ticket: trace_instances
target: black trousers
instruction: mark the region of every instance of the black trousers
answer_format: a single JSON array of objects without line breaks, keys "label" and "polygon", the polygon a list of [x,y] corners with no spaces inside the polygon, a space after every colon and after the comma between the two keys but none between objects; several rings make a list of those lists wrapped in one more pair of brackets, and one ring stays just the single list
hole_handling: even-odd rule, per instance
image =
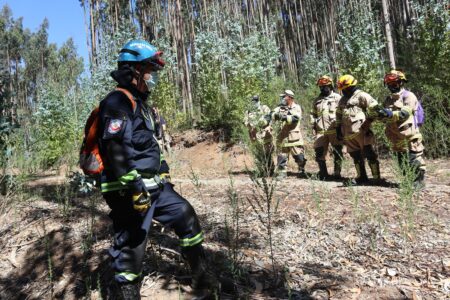
[{"label": "black trousers", "polygon": [[190,203],[175,191],[172,184],[167,182],[160,189],[151,192],[152,204],[152,208],[144,214],[142,214],[133,209],[132,194],[127,190],[104,193],[103,196],[111,210],[109,215],[113,222],[114,234],[114,242],[109,251],[113,260],[112,266],[115,272],[115,280],[122,283],[131,282],[138,280],[142,271],[142,264],[144,256],[150,224],[146,226],[143,225],[146,214],[153,213],[153,218],[164,225],[173,228],[180,239],[182,250],[200,244],[203,240],[203,234],[198,219],[194,210]]}]

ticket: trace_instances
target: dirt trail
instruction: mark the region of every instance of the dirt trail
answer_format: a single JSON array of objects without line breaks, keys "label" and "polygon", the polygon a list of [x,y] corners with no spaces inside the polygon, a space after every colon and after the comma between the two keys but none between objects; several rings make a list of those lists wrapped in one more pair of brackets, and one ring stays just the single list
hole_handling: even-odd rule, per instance
[{"label": "dirt trail", "polygon": [[[319,181],[312,179],[297,179],[293,173],[285,180],[276,184],[271,222],[274,264],[272,264],[267,229],[261,222],[267,216],[254,210],[262,190],[254,184],[247,173],[251,166],[251,158],[240,145],[230,147],[217,141],[217,136],[204,138],[194,134],[196,141],[183,140],[187,147],[177,148],[169,158],[173,180],[177,190],[193,204],[199,216],[206,235],[205,247],[210,258],[214,261],[212,268],[216,273],[234,280],[237,289],[234,294],[221,294],[222,299],[442,299],[450,298],[450,211],[450,160],[428,161],[428,184],[411,202],[405,201],[399,188],[375,186],[349,187],[338,181]],[[13,201],[0,217],[0,266],[3,270],[0,276],[0,299],[98,299],[115,293],[109,288],[112,278],[108,265],[107,251],[110,241],[111,226],[107,216],[108,211],[99,194],[86,197],[72,190],[63,176],[47,175],[29,182],[26,187],[6,200]],[[141,292],[144,299],[178,299],[188,296],[189,272],[179,256],[176,236],[155,223],[150,240],[144,266],[144,277]],[[394,173],[385,159],[382,163],[382,175],[391,183],[397,182]],[[343,173],[348,176],[353,176],[353,168],[347,160]],[[318,171],[311,158],[306,167],[311,174]],[[233,210],[231,199],[238,203],[238,210]]]}]

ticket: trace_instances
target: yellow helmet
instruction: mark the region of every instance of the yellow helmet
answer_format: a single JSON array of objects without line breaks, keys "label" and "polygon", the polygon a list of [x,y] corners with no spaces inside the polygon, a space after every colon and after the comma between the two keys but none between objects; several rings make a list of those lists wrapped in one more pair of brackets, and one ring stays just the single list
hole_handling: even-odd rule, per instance
[{"label": "yellow helmet", "polygon": [[342,75],[337,82],[337,87],[339,90],[343,90],[347,88],[352,86],[356,86],[357,82],[357,80],[351,75]]},{"label": "yellow helmet", "polygon": [[396,84],[402,82],[407,82],[407,80],[405,74],[401,71],[396,70],[392,70],[384,76],[384,84],[387,85]]},{"label": "yellow helmet", "polygon": [[322,76],[318,79],[317,84],[319,87],[322,86],[332,85],[333,84],[332,79],[332,78],[326,75],[325,75],[323,76]]}]

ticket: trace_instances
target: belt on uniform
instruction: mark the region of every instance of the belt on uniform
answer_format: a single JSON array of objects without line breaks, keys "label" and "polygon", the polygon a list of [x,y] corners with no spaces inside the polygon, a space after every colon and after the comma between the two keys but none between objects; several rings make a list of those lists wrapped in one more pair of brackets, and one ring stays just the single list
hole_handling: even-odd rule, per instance
[{"label": "belt on uniform", "polygon": [[317,131],[317,134],[327,135],[331,135],[336,134],[336,130],[332,130],[334,129],[330,130],[327,130]]},{"label": "belt on uniform", "polygon": [[154,177],[150,178],[144,178],[142,179],[147,190],[151,191],[159,188],[167,181],[163,176],[161,179],[160,175],[155,175]]},{"label": "belt on uniform", "polygon": [[[150,174],[141,174],[142,176],[143,181],[147,190],[152,191],[150,190],[155,190],[159,188],[165,183],[170,181],[170,176],[167,172],[162,174],[155,175],[154,174],[152,178]],[[106,192],[128,189],[128,187],[120,182],[118,181],[114,181],[116,182],[105,182],[101,184],[101,189],[103,193]]]}]

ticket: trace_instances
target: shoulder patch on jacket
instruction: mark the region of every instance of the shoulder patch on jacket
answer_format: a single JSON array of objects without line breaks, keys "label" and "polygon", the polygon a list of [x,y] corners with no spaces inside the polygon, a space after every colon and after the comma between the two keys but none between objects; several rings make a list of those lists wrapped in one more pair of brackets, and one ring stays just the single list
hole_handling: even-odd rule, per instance
[{"label": "shoulder patch on jacket", "polygon": [[111,119],[109,122],[108,129],[108,133],[113,134],[115,134],[121,131],[123,124],[124,123],[122,119]]},{"label": "shoulder patch on jacket", "polygon": [[126,119],[120,118],[107,118],[106,121],[104,130],[102,138],[105,139],[121,139],[125,131],[126,121],[127,123]]}]

